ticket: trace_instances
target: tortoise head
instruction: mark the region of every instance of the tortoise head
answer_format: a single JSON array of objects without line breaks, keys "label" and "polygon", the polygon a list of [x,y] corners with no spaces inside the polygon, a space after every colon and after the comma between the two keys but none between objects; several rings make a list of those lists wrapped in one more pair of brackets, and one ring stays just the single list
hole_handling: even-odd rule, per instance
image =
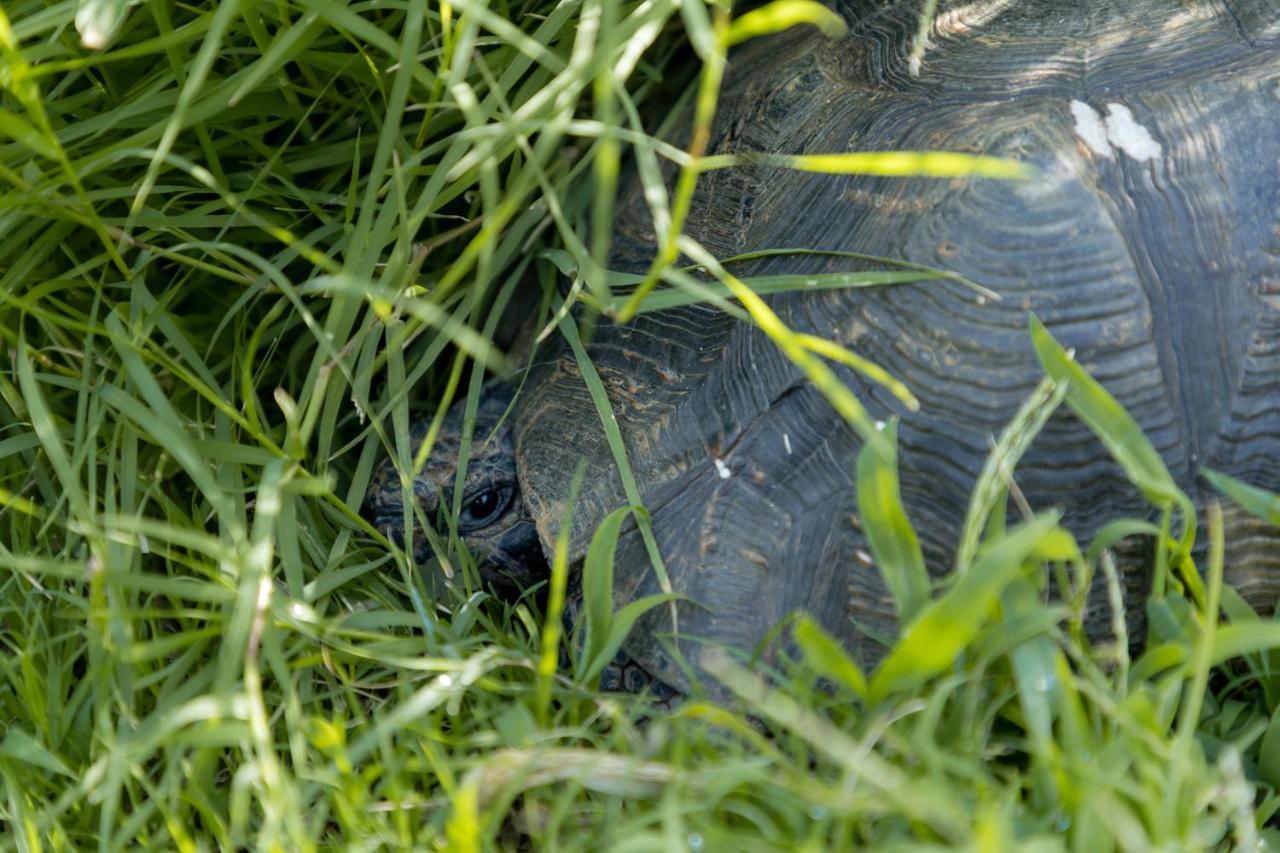
[{"label": "tortoise head", "polygon": [[[503,416],[513,397],[512,387],[493,382],[484,388],[473,431],[456,528],[469,550],[479,558],[481,575],[503,597],[513,598],[547,576],[547,564],[533,519],[522,499],[511,425]],[[463,402],[448,411],[425,465],[412,482],[412,493],[417,506],[410,514],[411,523],[419,525],[424,521],[443,534],[449,529],[444,513],[452,512],[459,454],[463,437]],[[406,545],[404,490],[395,461],[389,458],[375,471],[361,511],[372,524],[402,546]],[[423,562],[432,554],[428,539],[419,528],[412,537],[415,560]],[[410,432],[415,453],[429,429],[429,420],[417,421]]]}]

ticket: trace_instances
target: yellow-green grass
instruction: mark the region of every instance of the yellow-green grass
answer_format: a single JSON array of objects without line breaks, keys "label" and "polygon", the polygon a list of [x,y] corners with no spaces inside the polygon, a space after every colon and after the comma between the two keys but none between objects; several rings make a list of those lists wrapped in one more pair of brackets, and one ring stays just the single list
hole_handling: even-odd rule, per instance
[{"label": "yellow-green grass", "polygon": [[[741,280],[681,231],[699,173],[745,161],[702,156],[728,47],[791,25],[840,26],[821,6],[787,0],[742,14],[703,2],[319,0],[174,5],[164,2],[6,0],[0,10],[0,850],[421,848],[828,849],[868,844],[917,848],[1225,848],[1270,836],[1280,782],[1280,682],[1271,670],[1280,634],[1223,587],[1219,513],[1209,506],[1205,564],[1190,562],[1193,510],[1131,419],[1033,322],[1046,380],[1001,435],[977,487],[950,575],[931,582],[897,490],[894,429],[878,430],[828,365],[845,364],[912,403],[910,390],[859,356],[786,329],[758,296],[798,285],[784,277]],[[779,627],[793,650],[767,673],[745,653],[708,662],[735,703],[692,697],[675,714],[655,714],[643,699],[598,692],[598,672],[643,606],[609,613],[612,544],[629,509],[608,516],[582,568],[556,561],[549,610],[560,607],[566,572],[585,571],[584,636],[575,641],[530,598],[515,605],[490,598],[456,537],[436,537],[437,559],[416,567],[356,515],[373,466],[389,454],[411,472],[428,452],[410,446],[409,425],[464,399],[474,409],[484,377],[516,368],[497,344],[512,316],[539,311],[544,326],[568,337],[603,408],[577,324],[706,298],[764,328],[864,435],[867,448],[850,470],[873,550],[907,626],[884,663],[867,673],[803,613]],[[1077,543],[1048,516],[1005,525],[1006,476],[1051,411],[1067,405],[1095,429],[1152,503],[1152,519],[1115,519],[1094,543]],[[1139,534],[1158,543],[1147,649],[1131,661],[1120,616],[1114,642],[1091,644],[1080,629],[1084,587],[1095,580],[1120,598],[1108,547]],[[626,162],[650,188],[660,247],[648,276],[626,277],[607,270],[612,201]],[[1008,164],[898,155],[879,160],[774,158],[765,165],[823,171],[1005,172]],[[946,275],[886,261],[880,271],[823,277],[822,286],[879,286]],[[1211,474],[1228,498],[1276,523],[1276,497]],[[667,124],[693,114],[693,139],[663,140]],[[611,437],[630,495],[638,496],[619,436]],[[560,296],[562,281],[588,311],[571,315]],[[669,195],[659,176],[662,158],[679,171]],[[1066,594],[1046,604],[1045,578],[1053,574]],[[684,254],[715,280],[671,267]]]}]

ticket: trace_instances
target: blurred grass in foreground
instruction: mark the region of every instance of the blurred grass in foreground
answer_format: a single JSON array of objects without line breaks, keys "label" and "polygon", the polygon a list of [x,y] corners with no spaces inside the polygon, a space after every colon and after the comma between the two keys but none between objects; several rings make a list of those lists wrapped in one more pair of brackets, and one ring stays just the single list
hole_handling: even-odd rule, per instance
[{"label": "blurred grass in foreground", "polygon": [[[667,0],[505,4],[306,0],[179,6],[158,2],[13,0],[0,11],[0,680],[0,849],[451,847],[546,845],[638,849],[810,848],[871,844],[1102,849],[1252,845],[1280,803],[1280,681],[1272,670],[1280,634],[1221,588],[1221,542],[1212,542],[1202,590],[1186,549],[1187,508],[1140,437],[1038,329],[1047,379],[998,443],[990,475],[979,483],[955,574],[937,594],[927,589],[910,525],[897,502],[892,435],[870,427],[821,361],[854,357],[771,328],[869,439],[856,479],[879,560],[911,625],[882,669],[864,674],[818,626],[800,616],[788,627],[800,649],[765,683],[736,660],[713,663],[740,707],[691,702],[675,715],[648,720],[644,702],[592,690],[593,660],[551,677],[543,667],[541,614],[487,600],[464,553],[444,542],[460,582],[437,603],[354,515],[375,461],[391,451],[409,471],[410,390],[417,417],[476,393],[484,371],[511,368],[493,341],[504,311],[531,313],[527,282],[568,272],[577,298],[615,314],[734,294],[757,322],[772,322],[750,293],[787,288],[788,281],[739,282],[679,231],[698,172],[735,163],[678,150],[647,136],[693,92],[696,129],[709,127],[727,46],[793,23],[834,24],[813,4],[781,3],[734,18],[723,8]],[[1106,436],[1162,513],[1163,526],[1118,519],[1107,540],[1081,550],[1048,516],[1005,531],[1003,477],[1053,406],[1070,405]],[[1075,591],[1100,574],[1119,600],[1107,547],[1129,534],[1156,535],[1161,556],[1148,651],[1130,661],[1125,641],[1093,647],[1078,628],[1082,595],[1043,605],[1044,564]],[[625,156],[655,191],[660,157],[683,169],[673,196],[653,192],[661,256],[628,301],[606,269],[611,201]],[[819,170],[1002,167],[896,158],[870,163],[832,158],[775,165]],[[1222,479],[1218,485],[1252,511],[1275,518],[1275,499]],[[899,268],[823,286],[874,285],[937,275]],[[669,267],[683,252],[719,276],[713,287]],[[595,610],[592,652],[626,619]],[[609,530],[587,572],[603,572]]]}]

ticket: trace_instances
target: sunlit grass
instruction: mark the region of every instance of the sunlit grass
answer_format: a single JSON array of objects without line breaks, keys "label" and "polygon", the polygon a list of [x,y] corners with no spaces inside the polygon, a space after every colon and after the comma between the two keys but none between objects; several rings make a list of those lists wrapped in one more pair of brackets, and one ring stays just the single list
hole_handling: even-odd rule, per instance
[{"label": "sunlit grass", "polygon": [[[911,403],[910,389],[853,354],[787,330],[754,296],[810,285],[795,278],[740,279],[680,231],[699,173],[735,163],[703,156],[697,141],[713,122],[720,64],[730,44],[799,23],[839,29],[829,11],[789,1],[735,17],[727,9],[665,0],[506,4],[303,0],[189,5],[12,1],[0,8],[0,751],[0,849],[269,849],[554,846],[636,849],[833,848],[891,842],[944,846],[1198,847],[1253,843],[1280,803],[1280,685],[1272,665],[1280,634],[1221,586],[1221,523],[1210,507],[1206,565],[1192,565],[1193,509],[1131,421],[1038,326],[1032,330],[1047,378],[1000,439],[976,491],[952,576],[930,589],[896,486],[894,431],[876,429],[827,363],[850,365]],[[882,667],[866,673],[815,623],[799,615],[782,630],[796,642],[766,681],[745,655],[705,660],[737,704],[692,699],[671,716],[656,716],[643,700],[598,692],[598,673],[642,606],[608,613],[612,545],[626,510],[607,518],[586,562],[583,635],[568,639],[529,602],[491,601],[457,541],[441,541],[438,565],[412,567],[356,515],[374,464],[391,454],[407,473],[423,463],[408,438],[411,422],[464,399],[474,408],[485,375],[517,368],[496,343],[512,316],[530,316],[586,353],[554,280],[560,274],[586,307],[618,316],[706,299],[765,326],[868,438],[854,475],[872,546],[909,627]],[[1005,477],[1052,410],[1068,405],[1097,431],[1149,498],[1159,522],[1117,519],[1110,534],[1151,535],[1159,545],[1150,645],[1132,661],[1126,642],[1091,644],[1080,629],[1084,587],[1096,581],[1120,599],[1108,541],[1077,544],[1050,516],[1004,525]],[[627,278],[607,270],[612,198],[628,159],[649,186],[660,252],[650,276]],[[1008,168],[983,160],[769,160],[777,168],[974,171]],[[946,273],[886,261],[878,271],[821,275],[820,287],[880,286],[942,278]],[[659,141],[651,104],[675,102],[693,91],[694,140]],[[1222,477],[1214,481],[1245,508],[1275,523],[1277,498]],[[710,271],[713,282],[670,267],[682,253]],[[660,158],[682,170],[671,195],[658,177]],[[1061,600],[1045,605],[1046,575],[1061,579]],[[564,644],[573,666],[553,667]]]}]

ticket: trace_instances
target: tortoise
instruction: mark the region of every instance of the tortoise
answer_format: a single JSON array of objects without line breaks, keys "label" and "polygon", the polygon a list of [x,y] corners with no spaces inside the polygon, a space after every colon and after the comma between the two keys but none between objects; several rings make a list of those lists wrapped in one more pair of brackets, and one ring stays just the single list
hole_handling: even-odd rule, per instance
[{"label": "tortoise", "polygon": [[[1043,376],[1026,328],[1031,311],[1136,419],[1183,490],[1200,502],[1210,491],[1199,472],[1209,466],[1265,489],[1280,490],[1280,22],[1277,0],[984,0],[940,3],[921,62],[912,61],[917,4],[836,0],[849,34],[833,40],[798,29],[750,43],[731,55],[708,152],[821,153],[860,150],[949,150],[1015,158],[1035,168],[1027,181],[815,174],[758,166],[712,171],[701,178],[686,230],[718,258],[774,247],[869,253],[956,272],[997,292],[998,302],[945,279],[864,290],[803,290],[770,296],[769,305],[792,329],[836,340],[885,367],[914,391],[923,405],[911,413],[882,387],[840,370],[875,418],[897,417],[901,492],[932,574],[949,567],[970,490],[996,436]],[[678,593],[680,648],[696,667],[676,665],[668,609],[652,609],[632,634],[625,649],[650,675],[682,691],[698,673],[695,639],[750,650],[789,612],[807,609],[864,662],[874,662],[897,629],[894,608],[859,525],[852,470],[861,441],[819,393],[759,329],[705,303],[599,326],[590,345],[672,585]],[[604,514],[628,503],[593,401],[570,349],[562,342],[537,355],[507,418],[491,437],[512,392],[492,385],[475,433],[458,530],[508,592],[540,580],[566,506],[571,471],[584,459],[589,469],[572,514],[570,557],[580,558]],[[1060,408],[1033,442],[1016,471],[1016,483],[1030,508],[1062,507],[1064,525],[1084,541],[1112,518],[1150,515],[1150,507],[1084,422]],[[1280,532],[1227,506],[1227,580],[1254,606],[1271,608],[1280,589]],[[656,252],[652,224],[634,179],[618,200],[613,266],[643,272]],[[640,536],[633,529],[618,543],[616,603],[660,591]],[[431,518],[441,494],[450,495],[461,420],[456,411],[414,493]],[[847,258],[780,254],[752,261],[749,274],[811,273],[850,268]],[[388,462],[371,489],[369,507],[380,525],[395,528],[402,520],[400,480]],[[1137,546],[1121,555],[1123,598],[1132,611],[1149,590],[1149,557]],[[1111,618],[1094,594],[1089,624]]]}]

